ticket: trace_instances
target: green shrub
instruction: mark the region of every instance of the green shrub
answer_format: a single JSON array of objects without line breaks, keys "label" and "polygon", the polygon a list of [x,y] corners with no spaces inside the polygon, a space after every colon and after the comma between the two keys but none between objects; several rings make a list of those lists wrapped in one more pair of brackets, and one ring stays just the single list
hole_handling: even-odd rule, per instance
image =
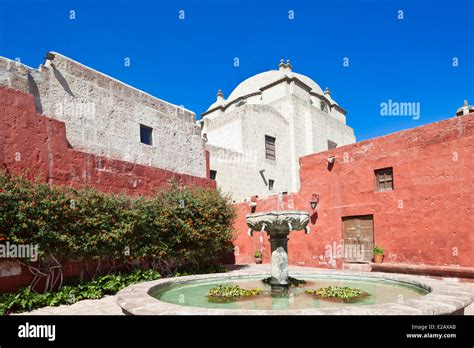
[{"label": "green shrub", "polygon": [[[53,186],[16,177],[0,174],[0,236],[12,243],[21,244],[38,244],[40,256],[52,255],[63,261],[67,259],[88,261],[92,259],[101,260],[105,258],[121,262],[137,259],[148,261],[150,266],[164,274],[170,274],[182,268],[191,267],[198,269],[211,265],[226,253],[232,250],[234,210],[228,197],[222,196],[218,190],[195,187],[187,188],[172,184],[158,191],[151,197],[132,198],[122,195],[105,194],[91,189],[76,190],[71,188]],[[130,257],[123,252],[126,248],[130,251]]]},{"label": "green shrub", "polygon": [[151,270],[146,271],[137,270],[126,274],[111,274],[103,276],[89,282],[79,284],[75,286],[64,286],[57,292],[49,292],[42,294],[34,293],[29,287],[21,288],[18,292],[0,295],[0,315],[18,312],[31,311],[31,310],[47,306],[58,306],[64,304],[72,304],[78,301],[86,299],[98,299],[106,295],[113,295],[123,288],[136,283],[158,279],[160,278],[160,274]]}]

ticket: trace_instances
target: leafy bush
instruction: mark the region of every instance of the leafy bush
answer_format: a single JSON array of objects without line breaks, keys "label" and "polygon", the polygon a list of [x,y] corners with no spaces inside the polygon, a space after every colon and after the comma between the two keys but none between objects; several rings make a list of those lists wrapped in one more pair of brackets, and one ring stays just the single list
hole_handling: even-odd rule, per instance
[{"label": "leafy bush", "polygon": [[74,286],[63,286],[59,292],[49,292],[42,294],[35,293],[28,286],[21,289],[16,293],[11,293],[0,295],[0,315],[18,312],[31,311],[31,310],[47,306],[58,306],[62,304],[72,304],[81,300],[88,299],[98,299],[106,295],[113,295],[123,288],[135,283],[154,280],[160,278],[160,274],[151,270],[146,271],[136,270],[127,274],[111,274],[100,277],[92,281]]},{"label": "leafy bush", "polygon": [[218,190],[195,187],[187,188],[173,184],[157,192],[151,197],[132,198],[122,195],[105,194],[91,189],[76,190],[72,188],[58,187],[42,183],[29,181],[20,177],[13,177],[0,173],[0,235],[11,243],[22,244],[38,244],[40,256],[53,255],[59,259],[86,260],[107,258],[118,262],[128,262],[132,259],[146,261],[150,267],[164,274],[171,274],[180,268],[193,267],[197,269],[208,266],[232,249],[234,210],[228,197],[223,197]]},{"label": "leafy bush", "polygon": [[261,258],[262,256],[262,255],[261,251],[257,250],[256,252],[255,250],[255,258]]}]

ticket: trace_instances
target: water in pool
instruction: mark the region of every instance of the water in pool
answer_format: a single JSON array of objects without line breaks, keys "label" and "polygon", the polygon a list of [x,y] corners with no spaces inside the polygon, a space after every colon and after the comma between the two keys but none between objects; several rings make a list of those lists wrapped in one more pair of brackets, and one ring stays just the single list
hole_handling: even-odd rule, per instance
[{"label": "water in pool", "polygon": [[[428,292],[423,289],[415,286],[394,281],[346,278],[313,278],[306,276],[302,278],[307,282],[297,287],[291,287],[286,296],[273,296],[270,290],[270,286],[262,282],[260,278],[225,278],[209,281],[194,281],[175,285],[155,290],[151,295],[165,302],[186,306],[207,308],[230,309],[263,310],[277,310],[311,308],[322,308],[379,304],[392,302],[399,303],[422,296]],[[206,296],[207,291],[219,284],[226,285],[237,285],[243,289],[250,289],[257,288],[262,290],[259,295],[234,301],[235,302],[219,303],[211,302]],[[340,286],[360,289],[369,295],[353,303],[348,303],[332,299],[318,299],[314,296],[303,292],[307,289],[316,289],[329,286]]]}]

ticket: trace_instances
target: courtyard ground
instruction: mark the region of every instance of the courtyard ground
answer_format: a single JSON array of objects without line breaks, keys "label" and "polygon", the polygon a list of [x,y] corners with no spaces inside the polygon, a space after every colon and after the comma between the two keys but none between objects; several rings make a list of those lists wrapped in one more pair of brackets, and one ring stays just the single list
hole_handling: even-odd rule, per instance
[{"label": "courtyard ground", "polygon": [[[46,307],[28,312],[21,313],[20,315],[123,315],[120,307],[116,303],[116,296],[104,296],[106,297],[96,300],[83,300],[71,305],[63,305],[55,307]],[[230,270],[241,268],[248,268],[258,270],[266,271],[270,272],[270,265],[264,264],[266,265],[235,265],[229,266]],[[446,278],[444,281],[448,282],[457,281],[474,293],[474,279],[460,279]],[[474,315],[474,303],[465,309],[465,315]],[[290,272],[299,268],[298,266],[290,266]]]}]

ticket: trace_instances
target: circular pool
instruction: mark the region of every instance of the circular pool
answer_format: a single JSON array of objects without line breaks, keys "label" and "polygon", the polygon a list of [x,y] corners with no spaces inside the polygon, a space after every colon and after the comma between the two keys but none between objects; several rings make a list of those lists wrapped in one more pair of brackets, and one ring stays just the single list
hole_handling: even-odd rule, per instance
[{"label": "circular pool", "polygon": [[[215,315],[253,315],[286,314],[291,315],[332,314],[395,314],[462,314],[464,308],[474,300],[474,295],[460,284],[419,276],[383,273],[349,272],[299,267],[290,268],[292,276],[307,281],[303,284],[290,287],[287,293],[280,294],[272,293],[270,287],[261,280],[269,275],[261,270],[266,266],[253,266],[223,274],[211,274],[169,278],[133,285],[120,291],[117,296],[117,302],[125,314],[136,315],[200,315],[204,314]],[[258,295],[225,302],[216,302],[206,296],[207,292],[216,285],[233,286],[237,285],[242,289],[261,289]],[[332,298],[319,298],[304,291],[322,288],[333,286],[356,288],[364,291],[364,296],[350,301]]]},{"label": "circular pool", "polygon": [[[205,280],[174,284],[156,289],[150,293],[151,296],[163,302],[191,307],[226,309],[267,310],[279,310],[313,308],[325,308],[351,306],[369,305],[403,301],[418,298],[428,293],[426,289],[413,285],[387,280],[357,279],[353,277],[309,276],[304,277],[305,283],[298,286],[292,286],[286,293],[272,293],[270,285],[262,283],[261,277],[254,276],[252,277],[226,277],[210,280]],[[216,285],[231,286],[238,286],[243,289],[260,289],[260,295],[232,300],[228,302],[216,301],[206,296],[207,292]],[[334,298],[318,298],[311,294],[305,293],[305,290],[324,288],[329,286],[348,287],[362,290],[367,295],[351,301]]]}]

